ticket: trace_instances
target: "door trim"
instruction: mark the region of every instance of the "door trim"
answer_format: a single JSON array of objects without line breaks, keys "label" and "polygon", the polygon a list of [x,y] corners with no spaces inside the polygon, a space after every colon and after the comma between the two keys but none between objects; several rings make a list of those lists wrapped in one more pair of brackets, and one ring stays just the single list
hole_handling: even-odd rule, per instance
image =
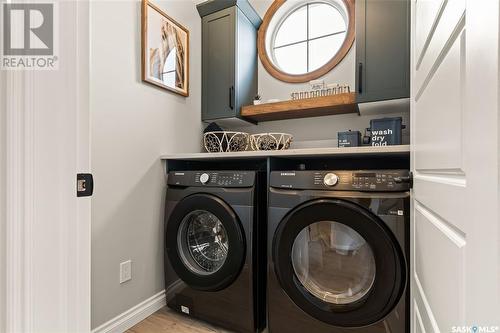
[{"label": "door trim", "polygon": [[[34,332],[48,329],[78,332],[90,332],[90,200],[76,199],[76,176],[70,180],[63,178],[55,187],[62,190],[58,201],[67,203],[63,213],[56,214],[57,218],[50,221],[37,215],[37,203],[45,190],[39,186],[36,175],[47,171],[48,162],[41,167],[42,161],[47,162],[43,152],[54,147],[48,147],[37,141],[40,135],[38,129],[45,128],[43,112],[53,112],[36,104],[38,89],[42,84],[53,84],[56,90],[63,77],[68,78],[67,68],[61,68],[50,76],[44,71],[5,71],[6,142],[5,227],[5,327],[0,327],[0,331],[13,332]],[[67,46],[75,57],[66,61],[72,64],[71,82],[67,82],[67,91],[58,91],[64,96],[61,100],[65,107],[71,108],[71,115],[76,117],[75,123],[61,123],[65,130],[64,134],[74,135],[76,144],[76,161],[72,160],[64,166],[75,166],[83,171],[88,171],[90,167],[89,94],[89,1],[79,1],[59,12],[60,21],[69,20],[75,25],[74,34],[68,37],[72,42]],[[54,299],[40,297],[41,292],[38,273],[42,267],[58,278],[45,282],[45,293],[54,293]],[[48,248],[36,245],[47,241],[47,237],[56,234],[59,241]],[[71,181],[75,184],[74,197],[63,197]],[[38,315],[43,307],[51,314],[57,313],[57,321],[51,318]],[[48,225],[42,234],[33,230],[41,225]],[[55,166],[61,161],[49,161]],[[74,217],[68,221],[67,216]]]},{"label": "door trim", "polygon": [[28,105],[33,92],[26,89],[30,86],[32,76],[30,72],[6,72],[6,79],[6,179],[6,310],[6,332],[13,332],[32,331],[30,298],[32,298],[30,286],[33,278],[31,271],[32,252],[29,245],[32,241],[31,228],[33,224],[33,203],[34,191],[31,185],[34,181],[30,178],[34,172],[34,167],[32,159],[34,149],[32,135],[33,123],[33,108]]}]

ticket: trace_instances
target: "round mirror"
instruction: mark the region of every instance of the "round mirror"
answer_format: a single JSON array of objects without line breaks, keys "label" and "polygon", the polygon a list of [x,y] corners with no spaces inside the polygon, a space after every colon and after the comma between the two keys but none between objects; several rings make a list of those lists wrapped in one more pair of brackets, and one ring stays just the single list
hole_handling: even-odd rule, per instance
[{"label": "round mirror", "polygon": [[259,55],[264,66],[269,73],[280,80],[288,82],[306,82],[317,78],[325,74],[335,67],[346,55],[354,41],[354,13],[353,5],[350,0],[296,1],[290,1],[276,0],[271,6],[266,14],[262,25],[259,31]]}]

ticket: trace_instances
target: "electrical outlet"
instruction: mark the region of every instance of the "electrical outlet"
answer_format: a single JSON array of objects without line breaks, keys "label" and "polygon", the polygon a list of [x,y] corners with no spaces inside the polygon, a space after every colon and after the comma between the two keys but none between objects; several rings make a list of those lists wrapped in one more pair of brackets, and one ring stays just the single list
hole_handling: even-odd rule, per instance
[{"label": "electrical outlet", "polygon": [[131,267],[131,260],[130,260],[120,263],[120,284],[125,282],[131,280],[132,276]]},{"label": "electrical outlet", "polygon": [[189,315],[190,314],[190,310],[189,307],[183,306],[181,304],[181,312],[182,312]]}]

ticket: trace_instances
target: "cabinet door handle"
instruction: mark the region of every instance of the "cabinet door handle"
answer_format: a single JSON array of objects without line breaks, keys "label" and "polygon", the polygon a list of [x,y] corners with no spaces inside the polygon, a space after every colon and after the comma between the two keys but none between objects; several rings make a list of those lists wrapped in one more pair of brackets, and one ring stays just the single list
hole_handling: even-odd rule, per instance
[{"label": "cabinet door handle", "polygon": [[234,109],[234,86],[231,86],[229,89],[229,105],[230,109]]},{"label": "cabinet door handle", "polygon": [[361,94],[363,90],[362,87],[363,83],[362,78],[363,80],[363,71],[362,73],[363,67],[363,63],[360,62],[358,65],[358,93]]}]

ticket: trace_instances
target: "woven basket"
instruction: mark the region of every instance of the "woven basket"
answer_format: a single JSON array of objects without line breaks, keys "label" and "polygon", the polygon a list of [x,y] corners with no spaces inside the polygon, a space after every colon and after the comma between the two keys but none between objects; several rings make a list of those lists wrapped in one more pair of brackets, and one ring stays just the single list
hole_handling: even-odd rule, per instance
[{"label": "woven basket", "polygon": [[291,134],[283,133],[261,133],[259,134],[254,134],[250,136],[251,149],[258,151],[261,150],[285,150],[289,148],[293,140],[293,136]]},{"label": "woven basket", "polygon": [[242,132],[220,131],[213,132],[208,132],[204,134],[204,146],[207,152],[213,153],[220,152],[229,152],[244,151],[248,149],[249,143],[249,134]]}]

